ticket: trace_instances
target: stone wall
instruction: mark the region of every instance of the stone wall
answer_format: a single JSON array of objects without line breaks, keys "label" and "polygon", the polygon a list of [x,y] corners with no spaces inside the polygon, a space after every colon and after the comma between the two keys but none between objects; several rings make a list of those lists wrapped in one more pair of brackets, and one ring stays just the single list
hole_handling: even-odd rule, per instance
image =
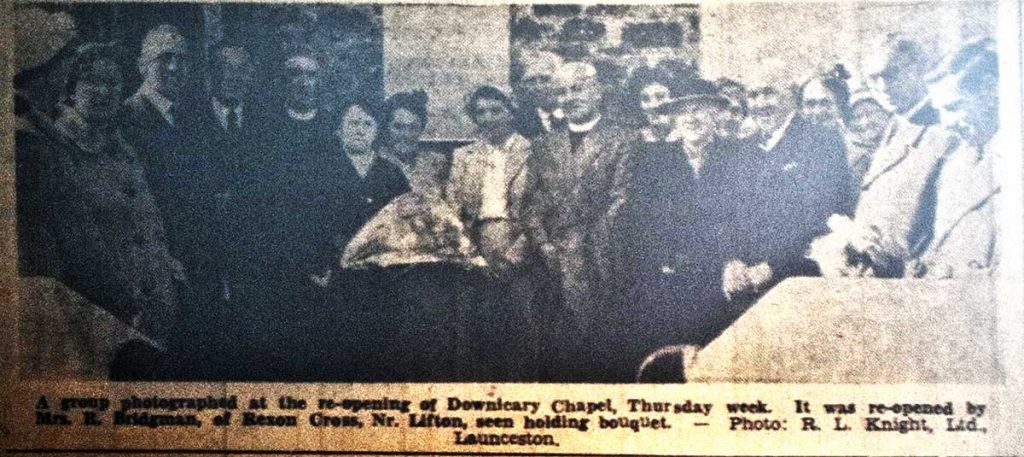
[{"label": "stone wall", "polygon": [[614,71],[628,71],[643,65],[652,65],[664,60],[675,60],[696,66],[700,59],[702,34],[700,6],[685,5],[591,5],[519,5],[511,7],[511,43],[513,59],[518,51],[531,48],[555,51],[570,60],[587,60],[602,64],[599,70],[614,66]]}]

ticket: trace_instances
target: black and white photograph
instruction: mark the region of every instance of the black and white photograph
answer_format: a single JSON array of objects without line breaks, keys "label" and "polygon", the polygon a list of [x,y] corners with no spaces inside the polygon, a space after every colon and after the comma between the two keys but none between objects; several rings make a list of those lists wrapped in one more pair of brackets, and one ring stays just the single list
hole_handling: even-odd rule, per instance
[{"label": "black and white photograph", "polygon": [[898,2],[717,2],[686,4],[435,4],[19,2],[12,6],[14,153],[8,159],[16,233],[18,368],[19,379],[322,383],[673,383],[1000,384],[1005,379],[998,307],[1019,302],[1000,285],[1018,272],[1018,225],[999,224],[1021,204],[1006,195],[1006,163],[1019,167],[1019,125],[1001,123],[1001,55],[996,0]]}]

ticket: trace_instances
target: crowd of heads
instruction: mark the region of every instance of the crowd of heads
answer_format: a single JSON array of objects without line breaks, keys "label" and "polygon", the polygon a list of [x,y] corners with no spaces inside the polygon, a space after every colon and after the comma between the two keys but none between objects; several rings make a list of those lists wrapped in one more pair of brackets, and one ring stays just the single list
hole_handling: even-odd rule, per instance
[{"label": "crowd of heads", "polygon": [[[715,138],[764,140],[794,116],[844,133],[849,141],[865,144],[878,144],[891,113],[906,113],[924,100],[932,100],[947,127],[967,137],[993,134],[997,109],[998,64],[992,39],[969,43],[936,66],[921,44],[903,37],[888,37],[864,60],[865,87],[849,88],[850,72],[842,63],[804,80],[791,80],[789,85],[748,86],[727,77],[712,81],[702,78],[694,68],[674,60],[636,68],[612,88],[602,79],[595,63],[551,52],[530,49],[514,54],[511,72],[512,93],[486,85],[467,95],[466,113],[483,135],[503,136],[519,111],[539,109],[572,122],[583,122],[603,112],[613,114],[617,122],[643,129],[648,138],[702,142]],[[349,94],[342,106],[327,108],[336,114],[338,133],[351,132],[350,147],[363,148],[385,142],[401,149],[420,140],[428,122],[428,98],[422,90],[398,93],[383,101],[369,93]],[[64,99],[84,116],[98,120],[113,119],[114,101],[124,94],[124,79],[116,46],[92,44],[80,47],[68,79]],[[193,78],[192,45],[171,25],[161,25],[149,31],[143,40],[136,63],[144,88],[171,99],[185,95]],[[207,64],[207,92],[229,107],[255,97],[264,83],[251,50],[238,41],[226,40],[211,47]],[[324,68],[318,56],[301,46],[280,60],[276,79],[280,101],[286,109],[301,113],[322,108]]]}]

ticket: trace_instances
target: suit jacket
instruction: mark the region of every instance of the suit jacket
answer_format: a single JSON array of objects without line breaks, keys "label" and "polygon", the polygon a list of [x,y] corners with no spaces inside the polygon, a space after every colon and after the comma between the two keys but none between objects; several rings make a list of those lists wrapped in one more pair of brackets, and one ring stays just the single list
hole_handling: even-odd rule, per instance
[{"label": "suit jacket", "polygon": [[[533,143],[527,163],[527,180],[522,213],[526,220],[528,241],[532,252],[550,269],[549,274],[560,281],[557,291],[561,294],[559,313],[565,313],[564,317],[551,318],[552,322],[575,322],[575,330],[591,328],[596,322],[596,317],[602,314],[602,305],[608,302],[611,270],[609,255],[613,221],[625,200],[627,168],[625,163],[640,140],[637,132],[625,130],[601,119],[588,133],[573,138],[568,131],[557,131],[540,137]],[[570,339],[575,335],[595,335],[585,329],[582,334],[562,327],[554,331]]]},{"label": "suit jacket", "polygon": [[641,141],[637,132],[625,130],[602,118],[588,133],[581,136],[576,152],[572,151],[572,140],[570,132],[563,130],[541,136],[533,143],[527,165],[528,173],[524,208],[534,243],[539,246],[545,243],[555,244],[575,236],[582,236],[590,240],[590,248],[600,248],[596,244],[606,241],[616,214],[624,202],[628,168],[626,162],[633,150]]},{"label": "suit jacket", "polygon": [[861,192],[853,218],[858,225],[877,231],[881,239],[879,256],[875,260],[875,274],[881,276],[902,276],[904,262],[917,255],[929,242],[933,234],[934,206],[926,204],[935,188],[931,184],[941,167],[942,158],[958,146],[952,135],[936,126],[937,115],[930,105],[924,104],[906,117],[894,115],[881,145],[875,155],[861,186]]},{"label": "suit jacket", "polygon": [[772,268],[776,279],[797,275],[812,275],[816,273],[815,265],[803,256],[812,239],[827,233],[827,220],[833,214],[849,214],[855,198],[850,183],[853,179],[846,156],[845,142],[839,132],[815,125],[798,116],[794,118],[774,148],[763,153],[762,173],[756,186],[766,190],[762,194],[758,212],[750,220],[757,225],[749,226],[750,234],[761,238],[757,250],[749,252],[749,259],[756,262],[767,261]]},{"label": "suit jacket", "polygon": [[237,279],[241,275],[244,245],[240,242],[250,228],[245,222],[245,213],[250,210],[246,200],[246,180],[253,178],[257,146],[256,132],[261,123],[248,105],[244,108],[241,127],[229,131],[224,128],[215,113],[211,102],[207,100],[190,118],[183,120],[182,127],[187,133],[188,148],[182,152],[180,162],[188,164],[188,170],[182,170],[187,179],[180,198],[190,203],[192,227],[198,237],[191,242],[205,254],[202,275],[213,279],[213,287],[219,288],[221,279]]},{"label": "suit jacket", "polygon": [[173,125],[169,124],[155,107],[142,94],[141,89],[125,101],[125,134],[141,158],[157,204],[163,209],[174,200],[174,187],[171,166],[173,159],[181,150],[186,136],[180,127],[183,116],[179,114],[176,118],[177,123]]},{"label": "suit jacket", "polygon": [[52,136],[36,131],[19,132],[19,154],[31,157],[46,158],[45,173],[34,186],[46,200],[46,223],[50,232],[50,251],[54,258],[47,262],[50,269],[35,273],[54,277],[92,302],[162,344],[168,344],[178,323],[179,311],[178,283],[175,277],[175,260],[168,251],[163,222],[149,191],[141,162],[131,147],[120,135],[102,151],[85,150],[67,131]]},{"label": "suit jacket", "polygon": [[[479,141],[457,149],[453,152],[451,170],[446,188],[446,199],[467,226],[472,227],[478,220],[486,170],[486,156],[489,146]],[[518,134],[514,134],[509,140],[508,146],[501,149],[506,153],[505,182],[501,184],[505,191],[509,219],[518,225],[521,219],[523,195],[526,188],[527,174],[526,162],[530,152],[530,141]]]},{"label": "suit jacket", "polygon": [[143,96],[141,89],[125,101],[125,136],[133,146],[142,162],[151,193],[165,223],[169,247],[173,255],[182,262],[190,281],[207,276],[211,253],[204,248],[210,239],[207,225],[201,223],[202,215],[210,205],[204,198],[206,194],[197,190],[205,187],[204,182],[209,179],[210,159],[195,149],[197,142],[191,135],[190,127],[194,113],[182,108],[188,103],[176,103],[175,123],[170,125],[148,99]]},{"label": "suit jacket", "polygon": [[527,106],[516,111],[515,116],[516,128],[519,134],[528,139],[532,140],[548,132],[545,128],[544,124],[538,113],[536,108]]},{"label": "suit jacket", "polygon": [[997,205],[1000,188],[993,175],[993,169],[998,159],[997,153],[988,149],[981,151],[961,140],[958,147],[942,159],[941,169],[935,178],[934,221],[933,234],[929,245],[920,256],[920,265],[924,267],[915,274],[939,278],[961,277],[971,272],[984,272],[994,267],[997,262],[996,248],[997,236]]}]

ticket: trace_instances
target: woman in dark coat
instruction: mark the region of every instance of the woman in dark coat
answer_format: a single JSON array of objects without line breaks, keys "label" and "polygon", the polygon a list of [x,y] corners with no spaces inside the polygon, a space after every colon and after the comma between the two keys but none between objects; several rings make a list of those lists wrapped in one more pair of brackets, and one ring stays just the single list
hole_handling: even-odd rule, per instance
[{"label": "woman in dark coat", "polygon": [[36,164],[39,200],[44,200],[52,258],[42,262],[48,268],[40,274],[54,277],[92,302],[166,347],[170,344],[179,316],[179,289],[184,279],[180,264],[169,253],[161,217],[150,193],[138,155],[124,139],[118,127],[123,88],[123,74],[112,46],[91,44],[80,48],[75,56],[66,89],[66,104],[61,106],[57,120],[51,123],[44,117],[36,116],[35,128],[19,131],[18,154]]},{"label": "woman in dark coat", "polygon": [[717,109],[726,105],[726,100],[717,96],[713,84],[695,79],[679,97],[655,109],[658,114],[672,120],[668,134],[659,135],[661,141],[648,141],[630,164],[630,187],[616,226],[617,265],[620,279],[627,278],[619,304],[607,313],[607,327],[612,329],[614,341],[623,347],[617,351],[621,358],[609,364],[623,381],[632,381],[643,358],[663,346],[685,343],[705,343],[732,313],[726,308],[727,301],[722,291],[722,274],[726,263],[745,249],[741,220],[748,216],[756,169],[747,142],[717,139]]}]

